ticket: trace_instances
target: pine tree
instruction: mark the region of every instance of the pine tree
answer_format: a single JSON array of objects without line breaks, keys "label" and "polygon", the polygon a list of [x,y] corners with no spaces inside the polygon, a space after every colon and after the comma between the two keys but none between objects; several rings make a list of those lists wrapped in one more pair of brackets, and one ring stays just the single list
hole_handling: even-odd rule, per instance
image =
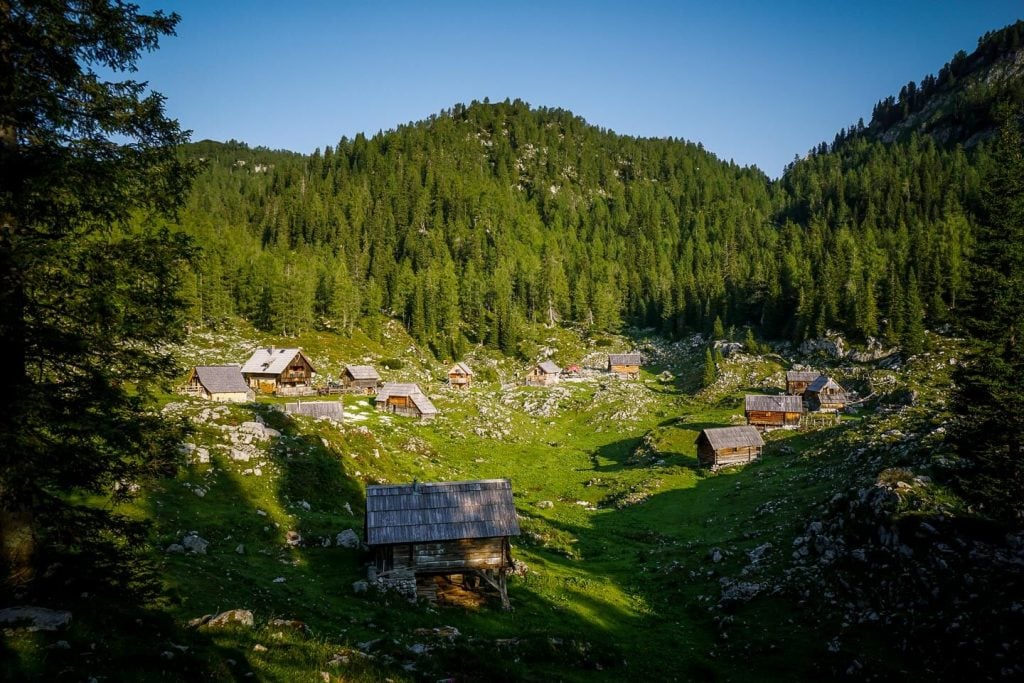
[{"label": "pine tree", "polygon": [[721,340],[725,338],[725,331],[724,326],[722,320],[720,316],[716,316],[713,325],[712,332],[712,336],[714,340]]},{"label": "pine tree", "polygon": [[715,362],[712,353],[711,347],[707,347],[705,353],[704,366],[701,385],[706,388],[714,384],[717,378],[717,371]]},{"label": "pine tree", "polygon": [[901,341],[903,349],[907,355],[915,355],[923,352],[925,344],[924,309],[922,304],[915,272],[912,268],[909,276],[905,300],[906,304],[905,326],[901,335]]},{"label": "pine tree", "polygon": [[1021,378],[1024,374],[1024,144],[1015,111],[1004,111],[1001,130],[984,179],[983,202],[975,249],[971,259],[963,323],[973,349],[956,374],[957,389],[954,394],[955,423],[951,438],[961,457],[968,465],[961,478],[962,494],[975,501],[992,517],[1019,523],[1024,514],[1024,414],[1021,410]]},{"label": "pine tree", "polygon": [[753,333],[753,329],[748,327],[745,334],[744,347],[748,353],[755,354],[760,353],[760,347]]},{"label": "pine tree", "polygon": [[[0,103],[0,351],[5,361],[5,386],[0,398],[0,569],[15,594],[116,586],[123,590],[134,584],[136,562],[126,552],[141,539],[139,526],[111,512],[112,505],[97,506],[82,502],[90,497],[109,500],[125,495],[134,479],[170,466],[180,436],[151,408],[152,391],[178,371],[169,355],[159,350],[181,337],[186,309],[180,294],[181,261],[193,256],[187,240],[148,219],[173,212],[182,202],[191,174],[175,152],[185,138],[176,121],[165,117],[162,97],[145,93],[145,85],[116,77],[133,69],[142,52],[156,49],[161,37],[173,33],[177,15],[140,15],[136,6],[112,2],[10,2],[0,3],[0,76],[4,93]],[[53,563],[59,551],[62,560],[54,574],[33,572],[38,563]]]}]

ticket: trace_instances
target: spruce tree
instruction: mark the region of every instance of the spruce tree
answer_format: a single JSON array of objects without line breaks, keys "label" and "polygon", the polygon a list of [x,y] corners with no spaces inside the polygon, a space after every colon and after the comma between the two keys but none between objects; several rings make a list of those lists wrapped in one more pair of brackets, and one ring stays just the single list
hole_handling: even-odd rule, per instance
[{"label": "spruce tree", "polygon": [[[0,4],[0,188],[0,353],[5,360],[5,387],[0,396],[0,557],[7,588],[19,594],[133,585],[135,564],[123,551],[140,539],[138,526],[112,512],[112,506],[85,503],[90,498],[108,501],[127,494],[135,480],[172,463],[179,437],[151,407],[152,390],[178,373],[165,344],[181,338],[186,307],[180,296],[180,263],[192,254],[184,238],[158,226],[156,217],[172,213],[182,202],[191,175],[175,150],[185,138],[176,121],[165,116],[162,97],[119,75],[132,71],[142,53],[156,49],[161,37],[172,34],[179,17],[161,13],[139,14],[136,6],[114,2],[30,2],[11,0]],[[35,570],[44,562],[57,570],[44,574]]]},{"label": "spruce tree", "polygon": [[912,268],[909,276],[905,300],[906,304],[905,326],[901,335],[901,341],[903,349],[907,355],[915,355],[921,353],[925,346],[924,308],[920,296],[917,278]]},{"label": "spruce tree", "polygon": [[708,387],[714,384],[717,378],[717,371],[714,359],[712,353],[711,347],[707,347],[705,353],[704,367],[702,377],[702,387]]},{"label": "spruce tree", "polygon": [[979,504],[990,516],[1019,523],[1024,515],[1024,413],[1021,409],[1021,379],[1024,375],[1024,145],[1016,111],[1004,111],[1001,130],[984,176],[982,209],[970,266],[963,326],[972,347],[969,359],[958,368],[954,398],[955,421],[951,439],[967,467],[960,478],[963,495]]}]

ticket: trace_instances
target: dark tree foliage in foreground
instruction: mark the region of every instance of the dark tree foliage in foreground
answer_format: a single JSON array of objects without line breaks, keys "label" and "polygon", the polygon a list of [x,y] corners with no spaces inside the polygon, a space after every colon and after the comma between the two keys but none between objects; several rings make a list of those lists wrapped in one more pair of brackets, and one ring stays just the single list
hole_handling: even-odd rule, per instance
[{"label": "dark tree foliage in foreground", "polygon": [[1007,521],[1024,520],[1024,415],[1020,408],[1024,370],[1024,146],[1020,126],[1008,111],[985,175],[982,208],[970,273],[970,296],[962,323],[973,345],[973,353],[957,374],[955,401],[957,420],[953,439],[967,467],[962,478],[964,496],[977,501],[988,515]]},{"label": "dark tree foliage in foreground", "polygon": [[141,15],[137,6],[111,1],[40,2],[5,0],[0,3],[0,355],[4,360],[4,389],[0,393],[0,556],[8,595],[54,595],[55,587],[100,576],[107,585],[125,586],[136,581],[128,553],[139,530],[104,507],[86,503],[126,495],[141,475],[161,469],[175,450],[175,434],[150,407],[150,388],[174,372],[170,357],[153,349],[181,334],[182,326],[179,273],[192,248],[183,237],[149,225],[178,207],[187,189],[191,175],[174,150],[187,136],[164,114],[163,99],[133,80],[108,80],[132,72],[140,55],[157,47],[160,37],[172,34],[179,17],[158,12]]}]

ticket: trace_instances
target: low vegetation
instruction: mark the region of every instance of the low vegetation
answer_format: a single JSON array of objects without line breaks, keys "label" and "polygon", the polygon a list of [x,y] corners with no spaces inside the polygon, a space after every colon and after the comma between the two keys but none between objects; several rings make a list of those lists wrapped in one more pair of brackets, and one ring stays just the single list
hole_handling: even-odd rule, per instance
[{"label": "low vegetation", "polygon": [[[894,404],[912,384],[920,397],[946,383],[957,345],[936,339],[937,351],[894,371],[891,387],[856,414],[825,430],[771,432],[761,461],[713,474],[697,468],[694,441],[700,429],[742,422],[742,393],[780,386],[783,356],[734,354],[720,362],[720,384],[699,391],[691,378],[700,372],[704,346],[698,339],[668,344],[653,337],[615,338],[612,346],[643,345],[652,360],[636,383],[615,379],[584,364],[581,378],[546,389],[479,380],[470,392],[449,392],[440,381],[443,366],[410,349],[411,342],[397,326],[388,329],[389,345],[323,334],[302,340],[325,368],[340,368],[346,360],[403,359],[393,378],[416,375],[442,413],[431,425],[377,412],[368,397],[345,395],[345,424],[283,415],[272,398],[252,404],[220,405],[167,394],[162,413],[190,424],[178,474],[161,480],[119,511],[151,524],[148,557],[164,584],[161,598],[144,623],[162,635],[117,627],[118,636],[92,646],[96,629],[110,628],[110,615],[90,616],[84,599],[69,630],[49,639],[36,634],[10,639],[9,673],[49,672],[90,651],[90,675],[109,676],[138,638],[141,677],[204,673],[276,680],[434,680],[442,678],[513,680],[660,678],[751,678],[743,657],[758,653],[758,680],[834,675],[857,663],[883,675],[927,669],[895,651],[867,663],[859,646],[880,647],[874,632],[846,625],[814,587],[830,585],[817,563],[825,550],[806,521],[821,518],[829,531],[827,515],[860,486],[882,486],[899,494],[889,524],[961,510],[959,499],[926,475],[937,465],[921,451],[942,424],[918,407]],[[393,594],[354,591],[353,585],[366,577],[363,550],[338,544],[347,529],[362,534],[363,488],[368,483],[510,477],[523,534],[513,540],[517,569],[510,582],[511,614],[492,603],[467,608],[409,603]],[[238,324],[230,333],[194,335],[177,353],[191,362],[229,359],[230,354],[273,341]],[[252,612],[252,625],[201,625],[202,617],[238,609]],[[481,354],[477,364],[493,363],[508,381],[527,368]],[[578,338],[566,345],[580,359],[597,353],[597,342]],[[847,364],[835,369],[861,375],[869,368]]]}]

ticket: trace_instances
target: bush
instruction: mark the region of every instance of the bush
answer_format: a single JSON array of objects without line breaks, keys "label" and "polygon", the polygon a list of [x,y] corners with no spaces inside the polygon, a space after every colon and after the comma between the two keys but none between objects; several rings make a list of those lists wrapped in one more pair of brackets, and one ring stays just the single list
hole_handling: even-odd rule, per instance
[{"label": "bush", "polygon": [[385,368],[391,370],[402,370],[405,366],[405,362],[402,360],[397,358],[383,359],[380,364]]}]

